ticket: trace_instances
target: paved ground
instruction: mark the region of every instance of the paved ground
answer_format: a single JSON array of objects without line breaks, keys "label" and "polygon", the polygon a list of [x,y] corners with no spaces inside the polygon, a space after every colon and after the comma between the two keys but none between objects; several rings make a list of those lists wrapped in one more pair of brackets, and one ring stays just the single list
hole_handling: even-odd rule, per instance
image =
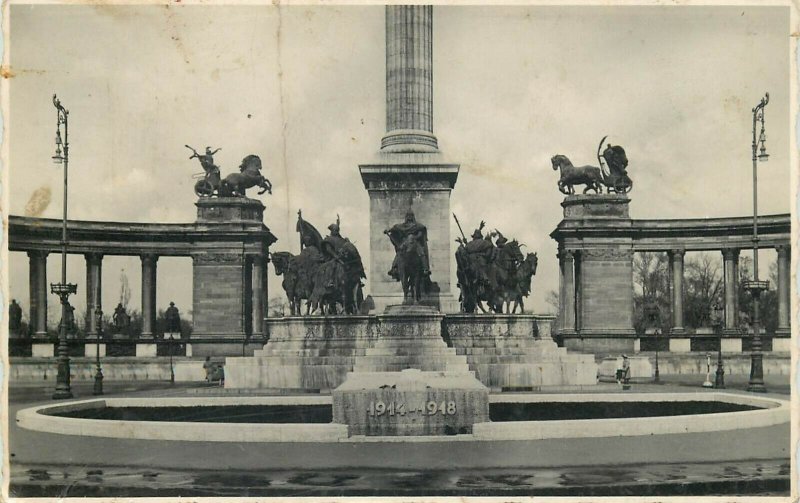
[{"label": "paved ground", "polygon": [[[9,426],[11,459],[11,495],[22,497],[47,496],[259,496],[406,495],[627,495],[736,494],[787,495],[789,487],[789,425],[707,434],[667,435],[656,437],[583,439],[580,443],[561,440],[526,442],[470,442],[423,444],[219,444],[208,442],[133,441],[48,434],[21,429],[12,422]],[[107,396],[183,396],[216,392],[219,388],[152,382],[106,382]],[[50,402],[50,386],[12,384],[9,394],[11,419],[18,409]],[[669,392],[699,390],[704,376],[664,376],[665,385],[635,384],[631,392]],[[767,385],[773,395],[788,398],[788,378],[767,376]],[[91,398],[91,382],[77,382],[73,387],[76,398]],[[729,390],[745,389],[746,379],[728,379]],[[596,464],[592,458],[619,458],[618,465]],[[603,384],[596,391],[622,391],[614,384]],[[485,463],[501,467],[482,470]],[[322,469],[333,464],[342,468]]]}]

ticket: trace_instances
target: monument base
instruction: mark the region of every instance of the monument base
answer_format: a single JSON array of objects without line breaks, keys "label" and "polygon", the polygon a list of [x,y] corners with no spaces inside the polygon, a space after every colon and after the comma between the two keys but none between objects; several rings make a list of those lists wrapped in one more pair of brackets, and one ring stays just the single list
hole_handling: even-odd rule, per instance
[{"label": "monument base", "polygon": [[226,388],[259,388],[311,390],[327,391],[335,388],[343,382],[348,372],[353,370],[357,356],[366,354],[366,348],[372,346],[377,335],[377,319],[373,316],[345,316],[339,317],[307,316],[266,319],[266,326],[270,335],[267,344],[253,352],[253,357],[230,357],[226,359]]},{"label": "monument base", "polygon": [[474,424],[489,421],[489,404],[488,389],[477,380],[471,372],[428,372],[415,369],[407,369],[400,372],[361,372],[349,374],[347,380],[333,392],[333,422],[348,425],[350,435],[384,436],[443,435],[470,434]]},{"label": "monument base", "polygon": [[470,368],[481,382],[494,391],[538,388],[550,386],[579,386],[596,384],[597,368],[593,354],[569,354],[565,348],[559,348],[550,337],[550,324],[553,318],[522,314],[461,314],[448,316],[445,323],[448,340],[460,355],[465,355]]}]

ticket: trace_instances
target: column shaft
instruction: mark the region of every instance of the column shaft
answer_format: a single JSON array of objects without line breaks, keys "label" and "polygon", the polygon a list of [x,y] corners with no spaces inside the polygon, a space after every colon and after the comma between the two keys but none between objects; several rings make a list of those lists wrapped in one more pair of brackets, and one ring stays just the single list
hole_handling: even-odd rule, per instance
[{"label": "column shaft", "polygon": [[739,249],[722,249],[724,264],[724,296],[725,308],[724,329],[731,331],[738,329],[738,309],[737,305],[738,287],[738,283],[736,262],[738,262],[739,253]]},{"label": "column shaft", "polygon": [[382,142],[382,148],[389,148],[399,151],[436,151],[437,142],[433,132],[433,63],[432,59],[433,23],[433,6],[415,5],[394,5],[386,7],[386,127],[387,133]]},{"label": "column shaft", "polygon": [[776,247],[778,256],[777,259],[777,279],[778,283],[777,287],[778,301],[778,330],[785,332],[789,332],[790,328],[790,277],[791,273],[790,262],[791,251],[789,246],[785,245]]},{"label": "column shaft", "polygon": [[46,337],[47,333],[47,300],[48,296],[47,273],[47,259],[48,253],[41,251],[28,251],[30,272],[29,271],[30,289],[30,318],[31,328],[34,336],[42,337]]},{"label": "column shaft", "polygon": [[86,266],[86,318],[85,323],[87,335],[93,336],[97,334],[97,322],[95,314],[96,309],[101,307],[102,279],[102,254],[92,253],[90,254],[85,254]]},{"label": "column shaft", "polygon": [[252,332],[254,336],[263,335],[264,331],[264,319],[266,315],[266,285],[267,281],[266,274],[266,257],[258,256],[253,259],[252,285],[253,303],[252,314]]},{"label": "column shaft", "polygon": [[672,250],[670,253],[670,259],[672,264],[673,278],[672,276],[673,288],[672,302],[673,318],[673,326],[672,331],[678,333],[684,332],[683,293],[684,259],[685,250]]},{"label": "column shaft", "polygon": [[152,254],[146,254],[141,256],[142,272],[142,328],[141,338],[149,338],[154,336],[156,312],[157,263],[158,257]]},{"label": "column shaft", "polygon": [[563,299],[564,309],[564,321],[562,327],[563,331],[574,332],[576,327],[575,322],[575,291],[574,268],[574,252],[570,250],[564,251],[564,295]]}]

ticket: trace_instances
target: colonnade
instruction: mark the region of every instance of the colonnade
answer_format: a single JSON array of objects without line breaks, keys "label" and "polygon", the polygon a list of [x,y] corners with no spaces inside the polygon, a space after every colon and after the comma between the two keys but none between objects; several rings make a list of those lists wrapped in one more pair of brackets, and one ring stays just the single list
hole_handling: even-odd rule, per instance
[{"label": "colonnade", "polygon": [[[580,275],[582,254],[580,250],[563,249],[559,252],[560,278],[560,309],[559,316],[562,332],[575,332],[581,330],[581,322],[580,318],[582,297]],[[739,276],[738,264],[740,252],[739,248],[723,248],[721,251],[723,258],[724,302],[724,330],[729,333],[739,332],[738,284]],[[669,272],[671,297],[672,333],[681,334],[686,332],[684,317],[684,263],[685,249],[672,249],[667,251],[669,262]],[[777,284],[770,287],[777,288],[778,306],[778,320],[777,331],[781,334],[788,334],[790,330],[790,261],[791,251],[789,245],[778,245],[774,247],[777,254]]]},{"label": "colonnade", "polygon": [[[47,309],[49,290],[47,279],[47,260],[49,251],[29,251],[29,281],[30,285],[29,318],[34,337],[45,337],[47,333]],[[267,277],[267,268],[268,258],[264,255],[249,254],[246,258],[245,274],[249,285],[251,313],[251,322],[244,325],[251,327],[252,334],[263,334],[265,327],[263,320],[267,315],[268,286]],[[155,325],[157,309],[157,267],[159,255],[151,253],[141,254],[141,287],[142,329],[141,338],[152,338],[155,334]],[[97,321],[94,315],[96,308],[101,307],[102,301],[102,264],[104,255],[100,253],[84,253],[86,264],[86,280],[85,284],[86,300],[86,334],[93,337],[97,332]]]}]

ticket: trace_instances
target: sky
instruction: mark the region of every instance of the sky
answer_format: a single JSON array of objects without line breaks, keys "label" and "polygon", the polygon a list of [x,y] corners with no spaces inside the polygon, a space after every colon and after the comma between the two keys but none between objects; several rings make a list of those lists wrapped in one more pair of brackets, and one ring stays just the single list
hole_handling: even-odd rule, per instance
[{"label": "sky", "polygon": [[[297,209],[321,231],[340,214],[343,234],[354,242],[369,265],[369,200],[357,167],[373,159],[385,130],[384,7],[210,6],[173,4],[157,6],[12,5],[10,11],[10,152],[8,213],[61,219],[62,167],[52,163],[56,114],[50,98],[55,92],[70,111],[70,219],[135,222],[192,222],[196,215],[192,175],[202,170],[183,145],[222,147],[215,158],[225,176],[248,154],[260,155],[274,194],[258,197],[266,204],[265,223],[279,239],[271,251],[300,251],[295,226]],[[446,160],[462,166],[450,203],[469,235],[481,220],[539,253],[539,266],[528,306],[536,313],[551,310],[544,298],[559,285],[555,243],[548,235],[563,217],[550,159],[555,154],[566,154],[576,165],[596,164],[596,148],[603,135],[626,149],[634,187],[630,209],[632,218],[685,218],[752,215],[751,110],[768,90],[767,145],[771,158],[759,168],[759,211],[763,214],[790,212],[789,10],[783,7],[655,7],[435,6],[434,11],[434,131]],[[158,263],[157,305],[163,309],[172,299],[186,315],[191,307],[191,259],[162,257]],[[103,306],[117,305],[123,273],[132,289],[131,308],[140,307],[140,262],[138,257],[106,257],[103,263]],[[10,295],[20,300],[28,316],[28,259],[24,253],[9,254]],[[68,281],[79,283],[78,312],[85,306],[85,265],[82,255],[68,260]],[[52,254],[48,262],[48,280],[60,276],[60,260]],[[280,282],[270,266],[270,297],[280,295]]]}]

